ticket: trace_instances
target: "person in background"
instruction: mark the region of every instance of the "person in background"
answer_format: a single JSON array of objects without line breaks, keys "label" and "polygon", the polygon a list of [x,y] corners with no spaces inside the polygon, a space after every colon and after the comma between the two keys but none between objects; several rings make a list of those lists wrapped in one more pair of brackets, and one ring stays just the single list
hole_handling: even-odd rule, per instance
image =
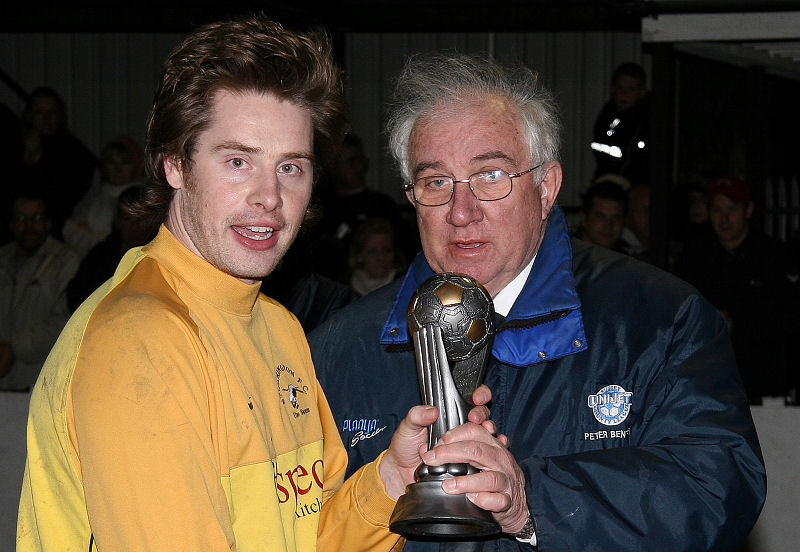
[{"label": "person in background", "polygon": [[703,189],[698,187],[691,187],[688,191],[688,201],[689,205],[688,214],[688,219],[691,224],[697,226],[702,226],[709,222],[708,203],[707,196]]},{"label": "person in background", "polygon": [[403,266],[402,253],[397,243],[395,229],[388,220],[380,218],[367,219],[358,226],[354,234],[350,249],[350,264],[351,270],[350,285],[358,294],[363,296],[395,279]]},{"label": "person in background", "polygon": [[729,175],[717,179],[708,186],[707,194],[712,233],[687,243],[675,263],[674,272],[697,288],[723,315],[731,335],[739,370],[751,403],[760,404],[764,396],[787,397],[796,378],[796,357],[793,352],[796,335],[794,319],[798,309],[798,267],[794,256],[786,244],[757,232],[750,222],[755,210],[749,187],[740,177]]},{"label": "person in background", "polygon": [[315,192],[317,205],[319,210],[319,219],[314,228],[314,248],[318,269],[325,275],[333,279],[349,285],[350,268],[347,261],[354,231],[366,219],[379,217],[390,221],[396,232],[399,232],[401,221],[398,206],[386,193],[367,187],[366,177],[369,166],[369,161],[364,152],[361,139],[353,134],[346,134],[340,152]]},{"label": "person in background", "polygon": [[[320,31],[295,33],[265,18],[256,16],[202,26],[190,35],[168,56],[148,122],[146,149],[148,184],[135,211],[163,221],[154,240],[126,255],[113,276],[77,310],[52,351],[32,392],[28,428],[28,453],[18,515],[17,551],[110,550],[203,550],[226,551],[399,550],[403,539],[388,530],[389,515],[426,449],[427,427],[438,417],[435,407],[416,406],[408,411],[384,454],[347,481],[343,481],[347,458],[324,394],[317,381],[302,327],[289,311],[260,292],[261,279],[276,267],[298,233],[311,196],[316,161],[323,162],[339,142],[345,119],[339,69],[334,65],[330,40]],[[496,437],[485,406],[473,407],[468,422],[450,432],[450,447],[473,457],[471,441],[494,439],[507,446],[504,436]],[[485,480],[468,489],[502,503],[508,490],[500,482]],[[484,386],[472,395],[477,405],[485,404],[492,396]]]},{"label": "person in background", "polygon": [[23,195],[14,200],[11,207],[10,227],[14,240],[0,248],[0,390],[28,391],[35,383],[46,357],[69,317],[65,289],[78,268],[79,258],[70,248],[50,235],[51,224],[45,199]]},{"label": "person in background", "polygon": [[279,264],[268,276],[263,279],[261,288],[262,292],[279,302],[295,315],[306,333],[313,329],[333,313],[357,299],[360,295],[348,285],[325,276],[317,271],[310,232],[302,231],[296,240],[281,260]]},{"label": "person in background", "polygon": [[149,224],[132,215],[130,211],[131,206],[139,200],[142,188],[138,186],[132,186],[124,189],[119,195],[111,233],[101,241],[92,247],[81,261],[77,272],[67,286],[67,300],[70,311],[74,312],[86,298],[104,282],[111,277],[123,256],[129,249],[146,244],[153,238],[155,233]]},{"label": "person in background", "polygon": [[[735,551],[755,523],[765,499],[766,479],[763,461],[725,327],[717,311],[689,285],[654,266],[568,236],[564,214],[556,203],[563,175],[559,160],[560,122],[552,96],[539,85],[536,74],[522,65],[505,66],[481,57],[443,54],[413,56],[399,75],[387,131],[408,199],[415,209],[423,248],[404,277],[338,311],[309,335],[314,361],[348,452],[350,473],[379,455],[408,406],[419,401],[419,385],[407,322],[408,303],[419,285],[435,273],[464,272],[481,282],[493,298],[497,324],[484,383],[493,390],[492,417],[510,444],[501,448],[486,434],[473,445],[481,453],[480,476],[496,479],[513,491],[501,504],[480,492],[471,499],[503,522],[503,533],[478,541],[408,540],[405,551],[515,551],[539,550]],[[464,453],[435,447],[426,453],[438,461],[469,462]],[[451,480],[442,484],[450,493],[468,489],[467,481]],[[376,428],[367,435],[361,431],[365,423]]]},{"label": "person in background", "polygon": [[644,69],[636,63],[629,62],[619,65],[613,72],[610,87],[610,99],[603,107],[594,124],[591,148],[596,161],[595,178],[610,173],[620,175],[635,183],[648,183],[650,178],[649,144],[650,134],[650,104]]},{"label": "person in background", "polygon": [[47,199],[51,212],[50,216],[53,235],[61,240],[63,226],[75,206],[90,187],[97,164],[95,156],[68,130],[66,105],[58,93],[50,87],[39,87],[30,94],[21,117],[21,126],[23,149],[21,158],[14,169],[19,182],[24,182],[26,189]]},{"label": "person in background", "polygon": [[637,184],[630,187],[627,191],[627,211],[624,227],[620,239],[625,244],[624,249],[625,253],[643,261],[649,261],[650,213],[650,187],[643,184]]},{"label": "person in background", "polygon": [[626,244],[621,240],[628,206],[628,200],[625,190],[614,182],[604,180],[593,184],[587,189],[582,198],[580,217],[581,224],[577,236],[581,239],[620,252],[626,252]]},{"label": "person in background", "polygon": [[4,178],[0,179],[0,228],[0,245],[5,244],[12,239],[9,224],[10,209],[8,207],[19,192],[16,188],[21,182],[13,172],[13,167],[19,166],[19,161],[22,157],[23,146],[19,119],[12,109],[0,101],[0,163],[6,168]]},{"label": "person in background", "polygon": [[698,179],[689,179],[680,183],[670,194],[668,210],[669,251],[668,253],[669,271],[674,272],[675,263],[686,244],[698,240],[702,240],[712,233],[711,224],[709,220],[706,189],[707,186]]},{"label": "person in background", "polygon": [[361,139],[353,134],[346,134],[342,146],[328,179],[319,191],[320,204],[322,212],[319,226],[321,231],[334,234],[339,239],[350,238],[358,225],[368,218],[377,217],[384,218],[397,225],[398,207],[387,194],[367,187],[366,176],[369,166],[369,161],[364,152]]},{"label": "person in background", "polygon": [[71,216],[65,223],[63,231],[65,242],[69,245],[83,258],[95,245],[103,240],[112,232],[117,210],[118,199],[121,193],[131,186],[141,186],[143,182],[143,153],[139,145],[127,136],[120,136],[108,142],[101,151],[100,179],[94,183],[76,206]]}]

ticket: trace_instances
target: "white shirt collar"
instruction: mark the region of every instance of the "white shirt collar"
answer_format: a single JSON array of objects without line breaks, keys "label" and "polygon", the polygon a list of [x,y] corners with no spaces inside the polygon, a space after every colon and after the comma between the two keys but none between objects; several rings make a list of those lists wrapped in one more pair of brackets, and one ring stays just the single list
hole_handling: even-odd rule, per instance
[{"label": "white shirt collar", "polygon": [[536,257],[534,254],[534,257],[520,273],[496,295],[493,299],[494,308],[497,313],[503,316],[507,316],[525,284]]}]

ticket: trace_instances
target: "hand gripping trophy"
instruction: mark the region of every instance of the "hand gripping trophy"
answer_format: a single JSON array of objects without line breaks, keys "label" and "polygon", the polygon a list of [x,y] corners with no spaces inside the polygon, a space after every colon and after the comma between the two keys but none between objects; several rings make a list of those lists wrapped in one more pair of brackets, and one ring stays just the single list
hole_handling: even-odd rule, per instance
[{"label": "hand gripping trophy", "polygon": [[[421,394],[424,403],[438,407],[440,417],[429,429],[429,448],[434,447],[444,433],[466,422],[473,392],[483,380],[488,353],[491,349],[494,310],[491,297],[482,285],[467,275],[455,273],[441,273],[433,276],[420,285],[410,301],[408,313],[409,329],[413,340]],[[466,538],[495,534],[501,530],[490,514],[472,503],[463,494],[449,495],[443,491],[441,484],[444,479],[455,476],[476,473],[477,469],[468,464],[447,464],[439,466],[428,466],[422,463],[415,472],[416,482],[407,486],[406,493],[398,500],[390,521],[391,530],[408,537]]]}]

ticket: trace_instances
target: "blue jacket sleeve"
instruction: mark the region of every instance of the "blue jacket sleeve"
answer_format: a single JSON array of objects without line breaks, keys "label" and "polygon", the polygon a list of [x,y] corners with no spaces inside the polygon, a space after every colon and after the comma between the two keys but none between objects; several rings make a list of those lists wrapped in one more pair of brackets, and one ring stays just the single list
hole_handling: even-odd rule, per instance
[{"label": "blue jacket sleeve", "polygon": [[628,446],[587,451],[551,457],[532,456],[518,460],[525,474],[527,497],[537,528],[539,551],[612,549],[622,551],[676,552],[698,550],[721,552],[736,549],[754,524],[766,496],[766,476],[749,408],[742,392],[728,336],[717,314],[699,296],[690,296],[677,313],[671,336],[663,336],[667,353],[649,385],[640,427]]}]

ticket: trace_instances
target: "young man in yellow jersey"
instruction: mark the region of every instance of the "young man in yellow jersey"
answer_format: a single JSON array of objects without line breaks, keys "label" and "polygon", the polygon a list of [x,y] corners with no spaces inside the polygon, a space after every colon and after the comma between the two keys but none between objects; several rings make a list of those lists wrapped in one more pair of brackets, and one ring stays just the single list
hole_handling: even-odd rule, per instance
[{"label": "young man in yellow jersey", "polygon": [[[28,435],[28,454],[19,513],[17,550],[228,551],[388,550],[401,548],[404,541],[387,529],[390,512],[419,462],[436,409],[416,406],[398,427],[391,447],[345,482],[347,458],[325,396],[318,383],[301,326],[285,308],[259,293],[259,280],[273,270],[297,234],[304,217],[318,163],[338,140],[346,125],[338,69],[333,65],[329,40],[321,32],[293,33],[266,19],[252,18],[202,27],[186,39],[168,58],[148,123],[146,155],[150,181],[137,212],[161,224],[157,237],[148,245],[128,251],[114,275],[77,310],[52,351],[32,394]],[[453,431],[454,448],[465,440],[503,447],[508,443],[495,436],[485,407],[475,407],[468,423]],[[503,494],[503,484],[486,478],[474,482],[490,494]],[[485,387],[476,391],[476,404],[486,403],[490,394]]]}]

